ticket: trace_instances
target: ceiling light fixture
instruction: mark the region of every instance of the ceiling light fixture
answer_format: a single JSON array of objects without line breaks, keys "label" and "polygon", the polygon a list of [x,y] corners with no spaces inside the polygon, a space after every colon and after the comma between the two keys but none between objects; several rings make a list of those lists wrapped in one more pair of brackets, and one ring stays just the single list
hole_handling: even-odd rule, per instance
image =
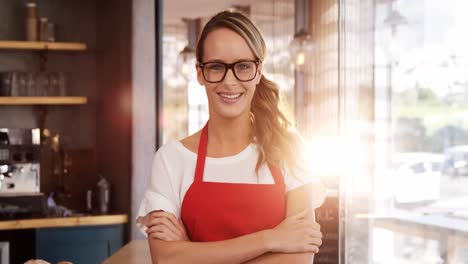
[{"label": "ceiling light fixture", "polygon": [[187,26],[187,36],[188,44],[184,48],[179,54],[178,58],[178,62],[179,68],[183,77],[188,81],[195,80],[196,78],[196,71],[195,67],[196,63],[196,58],[195,49],[198,36],[200,29],[201,19],[197,18],[198,19],[183,19]]},{"label": "ceiling light fixture", "polygon": [[297,70],[302,71],[307,71],[309,63],[310,63],[313,55],[313,43],[312,36],[308,29],[309,19],[309,0],[295,0],[295,34],[293,39],[290,44],[290,50],[293,61],[295,66]]}]

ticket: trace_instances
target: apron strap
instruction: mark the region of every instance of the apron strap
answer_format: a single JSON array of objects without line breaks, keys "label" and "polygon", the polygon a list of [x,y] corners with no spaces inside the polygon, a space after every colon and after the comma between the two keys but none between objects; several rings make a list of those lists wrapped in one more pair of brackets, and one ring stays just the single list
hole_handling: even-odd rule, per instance
[{"label": "apron strap", "polygon": [[275,165],[268,164],[269,169],[275,182],[275,184],[284,186],[284,179],[283,175],[281,171],[278,167],[274,166]]},{"label": "apron strap", "polygon": [[203,177],[205,164],[207,149],[208,139],[208,121],[202,130],[198,148],[197,162],[196,164],[195,177],[194,182],[201,182],[203,181]]}]

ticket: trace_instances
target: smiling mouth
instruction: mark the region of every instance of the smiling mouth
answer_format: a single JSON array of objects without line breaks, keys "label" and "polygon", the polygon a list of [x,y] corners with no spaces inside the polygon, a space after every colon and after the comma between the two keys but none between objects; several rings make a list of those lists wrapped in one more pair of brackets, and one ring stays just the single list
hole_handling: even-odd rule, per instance
[{"label": "smiling mouth", "polygon": [[223,93],[217,93],[220,97],[223,102],[228,103],[234,103],[238,101],[242,96],[244,93],[229,94]]}]

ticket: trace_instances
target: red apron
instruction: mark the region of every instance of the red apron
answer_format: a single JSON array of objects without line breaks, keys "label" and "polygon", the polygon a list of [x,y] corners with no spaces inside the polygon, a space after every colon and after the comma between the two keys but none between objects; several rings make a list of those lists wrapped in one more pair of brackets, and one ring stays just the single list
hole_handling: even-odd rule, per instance
[{"label": "red apron", "polygon": [[281,171],[273,166],[268,166],[275,182],[274,184],[254,184],[238,183],[204,182],[203,178],[208,139],[208,124],[203,128],[198,149],[198,154],[195,172],[194,181],[186,193],[181,208],[181,217],[191,241],[216,241],[225,240],[267,229],[273,228],[285,219],[285,186]]}]

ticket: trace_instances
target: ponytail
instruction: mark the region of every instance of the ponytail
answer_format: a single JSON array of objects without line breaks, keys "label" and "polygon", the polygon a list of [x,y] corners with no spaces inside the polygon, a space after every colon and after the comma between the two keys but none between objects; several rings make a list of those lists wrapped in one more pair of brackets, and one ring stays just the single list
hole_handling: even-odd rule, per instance
[{"label": "ponytail", "polygon": [[264,162],[280,167],[286,165],[289,169],[293,170],[298,164],[296,157],[300,142],[298,136],[289,131],[291,123],[279,109],[280,99],[280,94],[278,86],[275,82],[268,80],[263,74],[259,83],[256,88],[251,105],[251,110],[253,122],[253,134],[254,140],[258,145],[259,151],[259,155],[256,167],[257,174],[259,169]]}]

